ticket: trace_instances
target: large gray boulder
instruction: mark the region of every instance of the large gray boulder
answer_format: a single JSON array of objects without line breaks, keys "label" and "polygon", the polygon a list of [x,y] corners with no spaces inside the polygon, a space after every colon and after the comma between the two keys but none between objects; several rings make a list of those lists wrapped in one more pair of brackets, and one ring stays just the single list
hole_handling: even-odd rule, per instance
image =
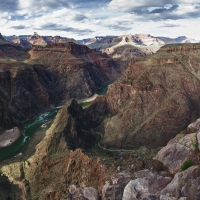
[{"label": "large gray boulder", "polygon": [[167,184],[171,182],[172,178],[166,173],[162,172],[159,173],[155,170],[151,170],[145,169],[147,170],[144,170],[137,172],[134,173],[135,178],[143,178],[148,182],[149,188],[149,192],[156,195],[158,197],[160,195],[160,191],[165,187],[166,187]]},{"label": "large gray boulder", "polygon": [[194,166],[193,166],[182,172],[180,172],[175,175],[173,180],[161,191],[160,200],[171,200],[184,199],[189,200],[198,199],[199,188],[200,182],[200,166],[198,165]]},{"label": "large gray boulder", "polygon": [[121,172],[117,174],[116,174],[111,177],[111,182],[107,181],[102,190],[102,196],[103,200],[121,200],[123,195],[123,192],[125,187],[129,182],[129,181],[133,179],[133,174],[126,172]]},{"label": "large gray boulder", "polygon": [[126,186],[124,190],[123,197],[122,199],[125,200],[134,200],[145,199],[154,200],[159,199],[160,193],[160,191],[164,188],[171,182],[172,178],[167,176],[167,173],[160,173],[160,175],[157,171],[153,170],[141,170],[143,171],[136,172],[134,173],[135,179],[130,181]]},{"label": "large gray boulder", "polygon": [[194,164],[198,164],[199,162],[198,158],[200,154],[198,150],[197,143],[197,134],[195,133],[190,133],[192,134],[183,135],[179,135],[173,139],[168,142],[167,146],[166,146],[160,150],[153,160],[153,164],[154,168],[158,170],[162,170],[164,169],[168,171],[169,173],[173,175],[179,172],[182,165],[186,160],[191,160]]},{"label": "large gray boulder", "polygon": [[69,189],[69,195],[68,199],[71,200],[98,200],[99,198],[98,192],[95,188],[91,187],[79,188],[75,186],[77,185],[71,185]]},{"label": "large gray boulder", "polygon": [[133,180],[128,183],[124,190],[124,192],[122,200],[131,200],[144,199],[144,198],[148,200],[157,200],[158,198],[157,199],[156,195],[150,193],[149,190],[149,185],[148,181],[144,178],[138,178],[140,179]]}]

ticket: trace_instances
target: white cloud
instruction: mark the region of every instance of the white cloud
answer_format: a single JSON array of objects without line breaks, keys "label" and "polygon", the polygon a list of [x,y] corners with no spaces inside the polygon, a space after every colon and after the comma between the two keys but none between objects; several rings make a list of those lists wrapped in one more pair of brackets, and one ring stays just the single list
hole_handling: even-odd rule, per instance
[{"label": "white cloud", "polygon": [[157,7],[164,7],[165,5],[174,4],[199,4],[200,2],[200,0],[113,0],[108,4],[108,8],[120,11],[124,11],[125,12],[135,10],[142,8]]},{"label": "white cloud", "polygon": [[[15,12],[0,12],[0,22],[2,34],[8,35],[17,34],[15,35],[27,34],[31,34],[35,31],[42,35],[57,35],[76,38],[74,39],[87,38],[102,35],[120,35],[127,31],[133,34],[140,33],[147,33],[155,35],[175,37],[180,35],[184,35],[200,39],[198,25],[200,13],[200,5],[199,7],[200,0],[185,0],[187,1],[174,0],[112,0],[106,5],[105,3],[102,7],[98,7],[99,3],[94,9],[95,2],[88,0],[84,1],[84,6],[81,10],[80,6],[83,2],[79,5],[77,0],[77,5],[73,7],[72,2],[76,1],[64,0],[46,0],[48,1],[40,0],[37,1],[33,0],[19,0],[20,4]],[[88,6],[92,4],[93,7]],[[10,2],[14,0],[9,0]]]}]

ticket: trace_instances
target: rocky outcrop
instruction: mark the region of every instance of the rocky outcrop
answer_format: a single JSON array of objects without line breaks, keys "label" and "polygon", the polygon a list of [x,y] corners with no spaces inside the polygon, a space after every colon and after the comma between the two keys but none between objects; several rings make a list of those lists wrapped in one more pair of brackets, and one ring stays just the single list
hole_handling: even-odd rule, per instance
[{"label": "rocky outcrop", "polygon": [[[28,199],[35,199],[54,200],[67,199],[70,194],[72,195],[72,199],[76,199],[76,193],[81,194],[83,198],[89,198],[91,192],[95,200],[98,194],[96,188],[101,189],[108,175],[106,167],[100,163],[100,159],[96,158],[90,158],[79,149],[76,148],[82,148],[84,151],[89,149],[94,143],[95,137],[88,132],[90,126],[89,121],[89,117],[85,115],[85,111],[79,106],[75,100],[70,100],[67,104],[62,107],[58,113],[51,126],[47,131],[45,136],[36,148],[34,155],[24,162],[16,162],[2,168],[2,172],[4,173],[15,183],[23,185],[27,193]],[[71,184],[77,185],[76,189],[71,188],[70,193],[68,192]],[[68,150],[70,149],[74,149],[76,151]]]},{"label": "rocky outcrop", "polygon": [[126,187],[125,188],[123,196],[123,200],[128,200],[132,199],[130,200],[139,199],[155,199],[155,200],[157,199],[155,195],[150,193],[149,194],[148,187],[149,187],[148,182],[145,181],[145,179],[138,179],[130,181]]},{"label": "rocky outcrop", "polygon": [[47,75],[48,74],[43,74],[43,80],[41,80],[32,66],[20,62],[10,63],[0,63],[0,69],[1,67],[0,74],[0,107],[1,111],[0,116],[0,127],[7,128],[11,128],[14,126],[18,126],[22,124],[25,120],[30,119],[38,114],[42,111],[46,109],[51,103],[51,93],[48,89],[44,84],[44,80],[46,80],[46,84],[50,84],[51,81]]},{"label": "rocky outcrop", "polygon": [[168,176],[164,176],[167,174],[158,174],[155,170],[149,171],[151,170],[142,170],[144,171],[135,172],[134,175],[134,179],[129,182],[126,186],[123,193],[123,200],[140,199],[145,199],[143,198],[152,199],[159,199],[160,193],[160,191],[164,188],[171,182],[171,178]]},{"label": "rocky outcrop", "polygon": [[0,118],[0,127],[5,128],[10,128],[21,125],[24,121],[32,118],[50,107],[62,105],[71,98],[81,99],[89,97],[95,94],[98,88],[103,84],[114,80],[120,76],[119,68],[116,65],[114,61],[104,54],[95,51],[85,46],[72,43],[60,44],[51,44],[46,47],[33,47],[29,52],[19,45],[11,44],[10,42],[4,43],[0,44],[0,91],[1,95],[0,100],[0,107],[1,111]]},{"label": "rocky outcrop", "polygon": [[107,181],[102,190],[102,196],[103,200],[112,200],[110,199],[120,200],[122,199],[123,193],[125,187],[128,183],[133,177],[133,174],[126,172],[121,172],[117,174],[116,174],[111,177],[111,181]]},{"label": "rocky outcrop", "polygon": [[5,199],[5,200],[9,199],[18,200],[25,200],[26,196],[24,193],[23,188],[19,188],[21,187],[16,184],[13,184],[13,183],[9,181],[8,177],[2,174],[0,174],[0,196],[2,200]]},{"label": "rocky outcrop", "polygon": [[33,47],[29,52],[31,56],[29,63],[39,63],[43,65],[48,72],[52,74],[53,78],[56,83],[55,88],[58,98],[64,100],[71,98],[77,98],[75,99],[85,98],[91,96],[97,92],[97,88],[101,86],[104,83],[109,82],[114,80],[120,76],[120,71],[114,61],[105,54],[100,53],[83,45],[78,45],[74,43],[68,43],[64,44],[50,44],[43,48],[41,47]]},{"label": "rocky outcrop", "polygon": [[[74,150],[78,148],[84,149],[88,149],[91,148],[95,141],[95,136],[88,132],[91,129],[89,117],[86,114],[84,109],[73,99],[67,102],[59,111],[56,116],[53,123],[49,129],[46,134],[48,135],[48,140],[45,140],[45,144],[43,145],[39,145],[37,151],[42,151],[54,154],[57,152],[61,152],[67,150],[65,149],[70,149]],[[54,137],[49,137],[51,135]]]},{"label": "rocky outcrop", "polygon": [[[72,99],[59,111],[51,126],[47,131],[45,136],[36,148],[35,154],[25,161],[12,163],[1,168],[1,173],[9,177],[13,184],[17,184],[18,194],[22,195],[25,199],[40,199],[49,200],[70,199],[74,200],[79,199],[89,199],[94,200],[101,197],[104,200],[125,200],[154,199],[169,200],[198,199],[200,191],[200,169],[199,162],[196,156],[199,156],[199,150],[192,150],[195,133],[184,135],[182,133],[170,141],[167,146],[160,150],[156,157],[164,167],[157,170],[152,168],[134,172],[123,171],[119,173],[114,173],[111,177],[111,171],[101,162],[99,158],[93,157],[90,158],[79,149],[76,149],[80,147],[86,149],[90,147],[94,141],[88,130],[91,124],[86,111],[79,106],[76,101]],[[181,158],[184,162],[183,155],[185,153],[185,159],[193,159],[193,166],[188,166],[181,172],[176,170],[179,165]],[[74,147],[75,151],[69,150],[73,140],[76,141],[76,146]],[[169,173],[162,170],[173,171],[174,176],[170,176]],[[0,193],[3,191],[3,195],[7,194],[2,189]],[[161,152],[164,152],[162,159],[161,158]],[[174,148],[174,144],[179,145]],[[13,194],[16,194],[13,189]]]},{"label": "rocky outcrop", "polygon": [[83,188],[78,188],[74,185],[71,185],[69,189],[69,193],[68,198],[70,200],[77,200],[81,199],[86,200],[99,200],[99,196],[98,191],[94,188],[90,187],[86,187],[82,189]]},{"label": "rocky outcrop", "polygon": [[167,200],[198,199],[199,191],[199,185],[200,181],[199,172],[199,166],[194,166],[182,172],[177,173],[174,177],[173,179],[169,177],[165,177],[160,175],[156,172],[151,172],[147,170],[142,171],[138,172],[137,173],[146,175],[144,177],[135,179],[130,181],[126,186],[124,190],[123,196],[122,200],[137,200],[142,199]]},{"label": "rocky outcrop", "polygon": [[200,131],[200,119],[197,119],[196,121],[190,124],[187,128],[187,133],[193,133],[198,132],[199,129]]},{"label": "rocky outcrop", "polygon": [[200,166],[193,166],[188,169],[182,172],[177,173],[174,177],[171,183],[166,186],[161,192],[160,199],[163,200],[167,199],[171,200],[176,199],[180,199],[180,200],[185,198],[187,199],[191,199],[191,200],[196,198],[200,189],[199,187],[200,183]]},{"label": "rocky outcrop", "polygon": [[107,93],[104,97],[98,97],[88,109],[88,111],[94,119],[98,118],[100,121],[103,117],[105,118],[101,125],[101,129],[104,133],[100,145],[107,148],[128,149],[137,148],[143,145],[150,148],[166,145],[169,140],[182,130],[186,128],[189,123],[199,116],[200,112],[199,102],[200,98],[200,94],[199,59],[200,45],[168,45],[160,50],[153,56],[133,62],[126,71],[123,76],[110,86]]},{"label": "rocky outcrop", "polygon": [[196,132],[191,134],[185,135],[179,135],[173,139],[169,141],[169,143],[164,147],[160,150],[154,159],[154,166],[157,170],[161,170],[165,169],[166,170],[173,175],[181,171],[181,166],[182,166],[184,162],[190,160],[194,164],[198,164],[199,162],[199,155],[200,157],[198,146],[197,136]]}]

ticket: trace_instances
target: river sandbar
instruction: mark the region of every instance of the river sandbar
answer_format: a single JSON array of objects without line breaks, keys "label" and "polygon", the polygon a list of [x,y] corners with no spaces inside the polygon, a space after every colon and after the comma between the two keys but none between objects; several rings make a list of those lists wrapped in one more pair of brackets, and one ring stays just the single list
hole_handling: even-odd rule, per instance
[{"label": "river sandbar", "polygon": [[21,132],[18,127],[14,127],[14,128],[4,131],[0,136],[0,148],[2,148],[10,146],[12,144],[17,140],[18,140],[21,135]]}]

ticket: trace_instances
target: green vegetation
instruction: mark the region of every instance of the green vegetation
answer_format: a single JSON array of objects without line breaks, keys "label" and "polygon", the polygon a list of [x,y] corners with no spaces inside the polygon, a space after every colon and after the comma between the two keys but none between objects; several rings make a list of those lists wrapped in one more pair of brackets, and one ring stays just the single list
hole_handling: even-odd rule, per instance
[{"label": "green vegetation", "polygon": [[186,134],[186,130],[182,130],[182,132],[181,130],[179,134],[181,135],[185,135]]},{"label": "green vegetation", "polygon": [[197,152],[198,151],[199,151],[198,145],[198,141],[195,141],[193,144],[193,150]]},{"label": "green vegetation", "polygon": [[119,154],[114,152],[105,150],[100,147],[99,148],[99,143],[102,138],[101,135],[97,134],[95,134],[96,139],[95,144],[93,148],[93,149],[92,153],[97,156],[102,157],[102,156],[105,157],[113,157],[117,156],[118,158]]},{"label": "green vegetation", "polygon": [[185,160],[187,161],[184,161],[180,168],[181,171],[183,171],[194,165],[193,161],[189,160]]},{"label": "green vegetation", "polygon": [[93,102],[91,100],[90,102],[86,102],[80,103],[80,105],[83,109],[84,108],[88,106]]},{"label": "green vegetation", "polygon": [[196,152],[200,151],[199,150],[198,145],[197,134],[195,134],[192,138],[191,140],[192,144],[192,150]]}]

